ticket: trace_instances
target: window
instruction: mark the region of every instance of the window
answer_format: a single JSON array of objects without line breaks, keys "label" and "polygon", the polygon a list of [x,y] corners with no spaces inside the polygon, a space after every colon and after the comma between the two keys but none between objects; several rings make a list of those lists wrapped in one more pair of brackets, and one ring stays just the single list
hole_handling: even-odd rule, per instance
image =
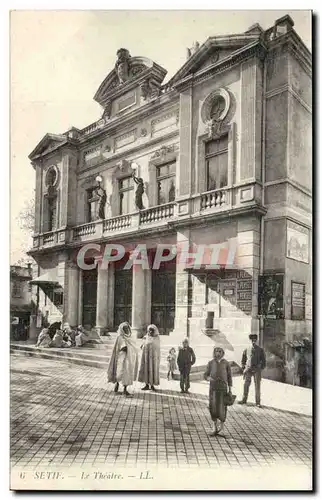
[{"label": "window", "polygon": [[291,320],[305,320],[305,284],[292,281],[291,284]]},{"label": "window", "polygon": [[171,202],[175,200],[175,184],[176,166],[176,162],[171,163],[167,164],[157,167],[157,175],[158,197],[157,204],[159,205]]},{"label": "window", "polygon": [[207,179],[207,191],[223,188],[227,186],[228,182],[228,134],[216,140],[211,141],[206,144],[206,157]]},{"label": "window", "polygon": [[52,197],[48,198],[48,231],[52,231],[56,228],[57,208],[57,198],[55,197]]},{"label": "window", "polygon": [[133,184],[133,178],[131,177],[127,177],[120,180],[119,181],[119,198],[120,206],[119,204],[120,210],[119,209],[120,215],[130,213],[132,210],[133,205],[132,200],[132,192],[134,187]]},{"label": "window", "polygon": [[12,286],[12,297],[15,298],[21,298],[22,296],[22,283],[18,281],[13,281]]}]

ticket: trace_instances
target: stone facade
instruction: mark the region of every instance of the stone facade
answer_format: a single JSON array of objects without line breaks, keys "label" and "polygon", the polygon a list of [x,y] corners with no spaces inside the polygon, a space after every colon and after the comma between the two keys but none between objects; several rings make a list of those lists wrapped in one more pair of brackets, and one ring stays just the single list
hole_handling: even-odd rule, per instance
[{"label": "stone facade", "polygon": [[[103,82],[93,98],[102,106],[102,118],[82,130],[74,128],[61,135],[47,134],[30,155],[36,174],[36,208],[34,243],[30,252],[39,265],[33,282],[39,287],[38,300],[39,316],[47,309],[49,319],[59,316],[72,325],[83,323],[97,328],[100,333],[115,329],[119,320],[128,319],[139,336],[150,321],[156,322],[164,334],[163,343],[176,345],[188,334],[201,358],[209,358],[211,347],[218,341],[226,345],[228,358],[238,363],[250,332],[259,332],[262,345],[282,357],[285,343],[311,332],[311,55],[294,30],[292,20],[286,15],[265,32],[258,25],[239,36],[213,36],[189,53],[188,59],[166,85],[161,84],[167,72],[157,64],[143,57],[132,57],[126,49],[119,49],[115,66]],[[85,244],[125,246],[124,264],[138,244],[146,245],[148,258],[153,259],[159,243],[198,250],[197,245],[214,245],[220,248],[219,268],[210,272],[204,259],[198,269],[188,269],[177,260],[157,271],[137,265],[124,269],[118,261],[105,268],[97,249],[86,254],[88,270],[78,268],[77,256]],[[49,286],[63,293],[59,305],[49,303],[45,297]],[[236,250],[231,263],[227,256],[234,246]],[[140,195],[135,181],[141,182]],[[138,196],[143,208],[138,210]]]}]

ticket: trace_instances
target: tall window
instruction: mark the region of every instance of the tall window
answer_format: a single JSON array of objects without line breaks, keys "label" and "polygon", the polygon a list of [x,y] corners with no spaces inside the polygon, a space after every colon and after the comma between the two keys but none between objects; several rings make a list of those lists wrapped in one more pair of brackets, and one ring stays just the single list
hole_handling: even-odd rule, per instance
[{"label": "tall window", "polygon": [[13,281],[12,284],[12,297],[15,298],[21,298],[22,296],[22,283],[19,281]]},{"label": "tall window", "polygon": [[120,180],[119,181],[119,199],[120,215],[130,213],[132,210],[133,205],[132,200],[133,197],[132,193],[134,188],[133,183],[133,178],[131,177],[127,177]]},{"label": "tall window", "polygon": [[206,157],[207,179],[207,191],[223,188],[227,186],[228,182],[228,134],[223,136],[216,140],[211,141],[206,144]]},{"label": "tall window", "polygon": [[157,167],[157,175],[158,197],[158,202],[157,200],[158,205],[164,204],[175,200],[175,184],[176,166],[176,162],[173,162]]},{"label": "tall window", "polygon": [[52,231],[56,228],[57,214],[57,198],[55,197],[49,197],[48,200],[48,231]]}]

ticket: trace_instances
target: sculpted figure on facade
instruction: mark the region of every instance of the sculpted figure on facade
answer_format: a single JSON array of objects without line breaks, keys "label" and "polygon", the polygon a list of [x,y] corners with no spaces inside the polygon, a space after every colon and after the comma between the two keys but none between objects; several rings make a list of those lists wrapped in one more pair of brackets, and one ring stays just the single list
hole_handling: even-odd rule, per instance
[{"label": "sculpted figure on facade", "polygon": [[95,190],[95,193],[98,198],[97,211],[97,218],[100,219],[105,219],[105,208],[107,200],[107,196],[106,191],[101,185],[102,179],[99,175],[96,179],[97,183],[97,186]]},{"label": "sculpted figure on facade", "polygon": [[146,207],[143,206],[143,200],[142,200],[144,192],[144,182],[142,178],[138,177],[136,177],[134,171],[132,175],[134,180],[134,181],[137,185],[137,188],[135,194],[135,204],[138,210],[142,210]]},{"label": "sculpted figure on facade", "polygon": [[117,60],[115,65],[115,69],[119,80],[119,83],[122,84],[126,82],[129,79],[130,75],[130,63],[131,57],[129,51],[126,49],[122,48],[117,51]]}]

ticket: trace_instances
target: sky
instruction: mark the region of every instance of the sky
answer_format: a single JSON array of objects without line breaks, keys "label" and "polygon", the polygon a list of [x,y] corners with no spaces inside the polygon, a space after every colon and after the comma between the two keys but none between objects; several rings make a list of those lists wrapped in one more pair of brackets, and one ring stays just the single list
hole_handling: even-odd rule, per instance
[{"label": "sky", "polygon": [[296,31],[311,50],[311,12],[301,10],[289,11],[216,11],[101,11],[95,10],[39,11],[12,11],[10,23],[11,128],[10,155],[11,263],[15,263],[30,245],[30,236],[20,229],[17,219],[21,210],[34,195],[35,175],[28,156],[46,133],[63,133],[73,126],[81,128],[101,118],[102,110],[93,99],[96,90],[115,64],[117,50],[121,47],[127,48],[132,56],[148,57],[168,70],[165,83],[186,61],[186,47],[191,47],[195,40],[202,43],[210,36],[243,32],[257,21],[265,30],[273,25],[275,20],[288,13],[293,19]]}]

